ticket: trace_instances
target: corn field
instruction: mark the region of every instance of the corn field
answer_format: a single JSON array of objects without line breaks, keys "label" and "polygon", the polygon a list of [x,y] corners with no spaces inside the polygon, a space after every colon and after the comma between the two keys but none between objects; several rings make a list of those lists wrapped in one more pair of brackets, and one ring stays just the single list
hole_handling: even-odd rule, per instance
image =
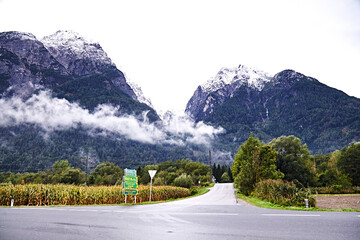
[{"label": "corn field", "polygon": [[[118,186],[91,186],[59,185],[29,184],[27,185],[14,185],[0,186],[0,205],[7,206],[11,206],[11,199],[14,199],[14,206],[36,206],[59,205],[81,205],[104,204],[119,204],[124,203],[125,197],[122,193],[122,187]],[[162,201],[186,197],[190,195],[189,189],[169,186],[157,186],[152,188],[152,201]],[[149,201],[150,187],[148,186],[139,186],[138,189],[137,202],[142,202]],[[134,196],[128,195],[127,202],[132,203],[134,199]]]}]

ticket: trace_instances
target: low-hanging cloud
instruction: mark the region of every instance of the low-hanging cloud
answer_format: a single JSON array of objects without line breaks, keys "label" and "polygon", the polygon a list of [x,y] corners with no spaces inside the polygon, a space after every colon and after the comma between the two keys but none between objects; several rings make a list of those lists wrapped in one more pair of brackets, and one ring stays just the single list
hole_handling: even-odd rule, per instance
[{"label": "low-hanging cloud", "polygon": [[129,139],[145,143],[156,144],[170,144],[183,145],[187,143],[209,145],[215,136],[224,130],[221,128],[217,128],[207,125],[202,122],[196,123],[187,117],[172,117],[160,123],[150,123],[146,120],[140,120],[136,117],[131,115],[126,115],[118,116],[118,108],[108,105],[100,105],[92,112],[83,108],[78,103],[71,103],[65,99],[52,98],[50,91],[42,91],[25,101],[18,97],[6,98],[0,99],[0,126],[7,127],[23,124],[34,124],[40,127],[47,133],[58,130],[65,130],[80,127],[87,129],[89,133],[98,132],[105,134],[111,133],[119,135]]}]

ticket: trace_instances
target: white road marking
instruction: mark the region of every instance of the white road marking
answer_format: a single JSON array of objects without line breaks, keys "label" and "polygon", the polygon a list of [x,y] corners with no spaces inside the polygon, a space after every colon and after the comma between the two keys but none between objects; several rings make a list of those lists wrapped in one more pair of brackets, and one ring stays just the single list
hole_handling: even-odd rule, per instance
[{"label": "white road marking", "polygon": [[192,212],[194,213],[189,212],[191,213],[172,213],[170,214],[183,215],[204,215],[209,216],[207,215],[222,216],[236,216],[240,214],[234,213],[200,213]]},{"label": "white road marking", "polygon": [[156,213],[152,214],[152,212],[142,211],[129,211],[119,210],[99,209],[77,208],[70,208],[50,207],[30,207],[26,208],[10,208],[14,210],[16,209],[19,210],[37,210],[54,211],[58,211],[79,212],[98,212],[117,213],[138,214],[142,214],[157,215],[161,214],[170,215],[188,215],[219,216],[235,216],[240,215],[237,213],[220,213],[212,212],[214,213],[208,212],[173,212],[175,211],[170,212],[166,211],[161,213]]},{"label": "white road marking", "polygon": [[322,215],[308,214],[262,214],[260,215],[267,216],[272,216],[287,217],[319,217]]}]

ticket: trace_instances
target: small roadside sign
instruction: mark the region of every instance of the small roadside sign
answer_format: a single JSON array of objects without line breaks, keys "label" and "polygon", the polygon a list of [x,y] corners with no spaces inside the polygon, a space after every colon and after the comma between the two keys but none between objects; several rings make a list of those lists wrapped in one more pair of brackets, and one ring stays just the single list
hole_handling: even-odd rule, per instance
[{"label": "small roadside sign", "polygon": [[132,169],[125,169],[124,171],[124,175],[127,176],[131,176],[136,177],[136,170]]},{"label": "small roadside sign", "polygon": [[152,180],[155,175],[157,171],[158,170],[148,170],[148,174],[149,173],[151,179],[150,184],[150,195],[149,200],[151,203],[152,189]]},{"label": "small roadside sign", "polygon": [[124,184],[124,188],[137,188],[138,187],[138,183],[136,182],[129,182],[125,181]]},{"label": "small roadside sign", "polygon": [[128,176],[124,176],[123,179],[123,181],[130,182],[138,182],[138,177]]},{"label": "small roadside sign", "polygon": [[152,179],[155,175],[157,171],[158,170],[148,170],[148,172],[151,178]]},{"label": "small roadside sign", "polygon": [[138,179],[136,175],[136,170],[134,169],[124,169],[123,184],[123,193],[125,196],[125,204],[127,201],[127,195],[135,195],[135,204],[136,202],[136,196],[138,193],[137,186],[138,188]]},{"label": "small roadside sign", "polygon": [[123,194],[126,195],[137,195],[138,194],[138,190],[136,189],[123,189]]}]

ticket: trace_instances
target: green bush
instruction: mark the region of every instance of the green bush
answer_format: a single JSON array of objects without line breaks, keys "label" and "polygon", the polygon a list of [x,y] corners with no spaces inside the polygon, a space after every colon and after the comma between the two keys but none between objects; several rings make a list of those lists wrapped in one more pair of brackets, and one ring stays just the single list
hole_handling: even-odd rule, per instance
[{"label": "green bush", "polygon": [[284,206],[305,206],[305,199],[309,199],[309,206],[315,206],[316,202],[314,197],[310,193],[310,192],[299,189],[296,186],[293,182],[289,182],[281,180],[275,180],[267,179],[269,180],[264,180],[257,183],[254,191],[254,195],[260,199],[267,201]]},{"label": "green bush", "polygon": [[174,181],[174,185],[178,187],[190,188],[189,189],[194,185],[194,183],[192,179],[191,176],[184,174],[180,175],[182,176],[177,177]]}]

